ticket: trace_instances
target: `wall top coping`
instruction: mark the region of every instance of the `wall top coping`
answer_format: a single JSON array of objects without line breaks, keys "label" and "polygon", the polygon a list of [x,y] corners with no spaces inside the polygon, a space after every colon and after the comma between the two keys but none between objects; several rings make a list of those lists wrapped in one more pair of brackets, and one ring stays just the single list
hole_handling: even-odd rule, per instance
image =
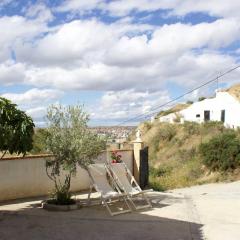
[{"label": "wall top coping", "polygon": [[49,158],[54,156],[51,154],[41,154],[37,155],[27,155],[23,157],[23,156],[6,157],[5,156],[2,160],[1,158],[0,161],[13,160],[27,160],[36,159]]},{"label": "wall top coping", "polygon": [[[5,157],[2,159],[0,159],[0,163],[1,161],[18,160],[30,160],[35,159],[50,158],[54,156],[55,155],[49,154],[39,154],[37,155],[27,155],[23,157],[23,156],[6,157]],[[115,150],[109,150],[109,152],[118,151],[116,152],[133,151],[132,149],[131,149],[119,149]],[[103,153],[107,151],[105,150],[101,152],[103,152]]]}]

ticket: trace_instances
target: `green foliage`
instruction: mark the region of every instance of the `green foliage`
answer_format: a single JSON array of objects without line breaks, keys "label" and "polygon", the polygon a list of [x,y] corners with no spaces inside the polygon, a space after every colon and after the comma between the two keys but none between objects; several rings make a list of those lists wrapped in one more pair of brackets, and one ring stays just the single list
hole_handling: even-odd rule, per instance
[{"label": "green foliage", "polygon": [[157,129],[155,134],[152,136],[150,145],[150,159],[152,159],[156,158],[156,155],[159,150],[161,144],[163,143],[167,143],[173,140],[175,136],[176,132],[175,126],[173,125],[168,124],[164,124],[159,128]]},{"label": "green foliage", "polygon": [[155,191],[164,191],[167,189],[165,188],[160,184],[158,180],[154,179],[151,179],[150,177],[149,186],[149,187]]},{"label": "green foliage", "polygon": [[[157,190],[166,190],[181,187],[185,187],[193,185],[218,181],[222,179],[236,179],[240,176],[236,174],[240,169],[240,164],[236,161],[240,158],[238,154],[238,136],[240,136],[240,130],[232,130],[225,128],[221,122],[210,122],[202,124],[187,122],[180,124],[155,123],[149,132],[144,132],[143,137],[149,147],[149,153],[150,165],[151,167],[149,180],[151,187]],[[222,134],[235,134],[234,141],[229,145],[220,145],[219,148],[215,145],[205,150],[206,160],[199,150],[200,143],[208,143],[209,140],[217,136],[222,136]],[[216,156],[219,159],[218,153],[221,153],[221,160],[217,160],[218,165],[220,163],[221,167],[215,167],[216,171],[209,174],[212,169],[210,164],[206,164],[205,161],[215,160]],[[174,129],[169,131],[175,134],[169,134],[169,138],[165,136],[169,129]],[[236,168],[234,171],[227,171]],[[212,155],[209,157],[208,153]],[[226,138],[225,141],[229,142]]]},{"label": "green foliage", "polygon": [[173,169],[172,168],[171,166],[165,164],[164,166],[164,164],[159,167],[158,168],[150,167],[150,171],[149,171],[151,176],[155,177],[159,177],[164,176],[171,173]]},{"label": "green foliage", "polygon": [[[94,160],[105,147],[105,142],[90,130],[87,126],[89,119],[88,114],[84,111],[82,106],[68,106],[66,107],[60,105],[56,106],[51,106],[48,110],[47,118],[48,122],[46,144],[49,152],[50,152],[54,155],[54,159],[46,161],[46,169],[48,177],[55,183],[55,197],[58,201],[62,201],[61,199],[69,200],[70,196],[69,192],[71,183],[71,178],[76,174],[77,166],[85,168],[94,161]],[[65,181],[61,181],[63,177]]]},{"label": "green foliage", "polygon": [[[63,185],[60,181],[58,184],[58,186],[52,193],[52,199],[50,199],[49,198],[48,203],[50,203],[58,205],[70,205],[75,203],[75,200],[71,199],[71,193],[69,191],[71,178],[70,175],[67,175],[65,179],[65,181]],[[49,163],[50,162],[46,163],[49,164]]]},{"label": "green foliage", "polygon": [[176,130],[174,125],[168,125],[170,124],[166,125],[165,125],[161,128],[159,130],[157,135],[160,141],[171,141],[176,134]]},{"label": "green foliage", "polygon": [[193,104],[193,101],[188,100],[186,103],[189,104]]},{"label": "green foliage", "polygon": [[183,187],[190,186],[194,184],[198,183],[198,178],[202,176],[203,173],[201,160],[200,162],[195,156],[191,159],[189,154],[189,158],[183,159],[180,161],[176,159],[172,160],[162,163],[157,167],[151,167],[150,170],[150,176],[149,180],[151,188],[158,191],[162,191],[179,187]]},{"label": "green foliage", "polygon": [[199,96],[198,101],[202,101],[206,99],[206,97],[200,97]]},{"label": "green foliage", "polygon": [[206,121],[208,122],[204,122],[202,125],[204,131],[202,132],[207,132],[211,130],[212,129],[222,132],[225,130],[226,132],[226,128],[224,126],[223,122],[217,121]]},{"label": "green foliage", "polygon": [[240,141],[235,131],[229,131],[225,133],[222,133],[212,138],[209,142],[201,144],[199,148],[199,151],[203,159],[204,164],[212,170],[222,170],[220,171],[232,170],[240,166]]},{"label": "green foliage", "polygon": [[11,154],[15,153],[18,154],[25,154],[32,149],[32,139],[34,131],[34,124],[31,118],[24,112],[18,109],[17,110],[17,105],[12,103],[8,100],[4,98],[0,97],[0,152],[3,152],[2,159],[7,151]]},{"label": "green foliage", "polygon": [[42,154],[47,152],[47,148],[46,144],[47,134],[48,134],[47,130],[43,128],[39,128],[38,130],[37,128],[33,136],[33,149],[31,151],[32,154]]}]

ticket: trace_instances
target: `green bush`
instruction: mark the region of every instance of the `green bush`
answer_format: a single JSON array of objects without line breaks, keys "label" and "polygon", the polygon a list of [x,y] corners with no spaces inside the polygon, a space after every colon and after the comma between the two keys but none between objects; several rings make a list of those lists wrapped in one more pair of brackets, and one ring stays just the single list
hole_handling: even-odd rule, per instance
[{"label": "green bush", "polygon": [[230,170],[234,169],[240,166],[240,140],[235,132],[229,132],[231,131],[224,133],[222,133],[212,138],[209,142],[205,143],[202,143],[199,148],[200,155],[201,155],[203,159],[203,163],[212,170],[219,170],[223,171]]},{"label": "green bush", "polygon": [[157,168],[151,167],[150,168],[150,176],[155,177],[159,177],[163,176],[168,175],[172,172],[172,170],[171,166],[165,165],[162,164],[162,165]]},{"label": "green bush", "polygon": [[46,143],[47,135],[47,130],[43,128],[40,128],[36,130],[33,136],[33,149],[31,151],[32,154],[40,154],[45,153],[47,152],[46,148],[47,149]]},{"label": "green bush", "polygon": [[206,97],[200,97],[199,96],[198,101],[202,101],[206,99]]},{"label": "green bush", "polygon": [[151,149],[153,154],[156,155],[156,154],[159,150],[159,149],[161,142],[169,142],[173,139],[176,134],[176,130],[174,126],[172,125],[163,125],[165,126],[161,126],[157,131],[156,134],[152,137],[151,142]]},{"label": "green bush", "polygon": [[171,141],[176,134],[176,130],[174,126],[175,125],[167,125],[159,129],[158,134],[157,134],[160,140],[165,141]]},{"label": "green bush", "polygon": [[150,178],[149,187],[155,191],[161,191],[161,192],[166,190],[166,188],[160,184],[158,180],[153,179],[151,180]]},{"label": "green bush", "polygon": [[221,132],[225,130],[225,128],[223,122],[217,121],[207,121],[206,123],[205,121],[202,125],[202,126],[205,131],[209,131],[210,129],[214,129],[219,131]]}]

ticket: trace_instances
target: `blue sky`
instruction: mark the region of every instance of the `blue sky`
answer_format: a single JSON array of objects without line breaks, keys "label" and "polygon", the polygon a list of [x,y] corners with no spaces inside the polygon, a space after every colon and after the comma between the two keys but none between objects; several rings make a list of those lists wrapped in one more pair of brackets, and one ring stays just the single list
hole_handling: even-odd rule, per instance
[{"label": "blue sky", "polygon": [[[90,125],[114,125],[140,114],[147,114],[155,105],[160,105],[214,77],[228,69],[239,64],[240,44],[240,23],[239,19],[240,3],[236,0],[231,1],[231,4],[223,0],[182,1],[176,0],[169,1],[161,0],[117,0],[113,1],[101,0],[50,0],[34,1],[24,0],[20,1],[2,0],[0,4],[0,95],[10,99],[34,118],[36,126],[44,126],[46,110],[50,104],[83,104],[91,117]],[[188,96],[180,101],[195,100],[200,96],[208,96],[214,94],[217,84],[213,84]],[[219,80],[219,87],[227,87],[238,82],[240,72],[236,71]],[[137,123],[130,121],[128,125]]]}]

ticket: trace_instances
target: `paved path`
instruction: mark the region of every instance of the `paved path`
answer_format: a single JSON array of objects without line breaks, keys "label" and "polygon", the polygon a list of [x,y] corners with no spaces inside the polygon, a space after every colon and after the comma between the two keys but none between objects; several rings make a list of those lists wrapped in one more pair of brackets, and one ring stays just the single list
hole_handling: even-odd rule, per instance
[{"label": "paved path", "polygon": [[[154,192],[149,195],[153,204],[153,209],[142,211],[111,217],[108,214],[105,208],[101,206],[87,207],[83,207],[82,209],[68,212],[51,212],[44,210],[39,207],[39,201],[27,201],[11,202],[0,205],[0,240],[71,240],[82,239],[86,240],[91,239],[95,240],[110,239],[119,240],[124,239],[133,240],[137,239],[158,240],[201,240],[205,239],[212,240],[240,240],[240,181],[227,184],[211,184],[182,189],[175,190],[168,193],[162,193]],[[85,199],[87,195],[79,195],[78,198]]]},{"label": "paved path", "polygon": [[193,205],[199,220],[199,223],[203,224],[203,233],[206,239],[213,240],[240,240],[240,181],[231,183],[211,184],[176,190],[172,191],[173,193],[178,194],[182,194],[186,198],[191,199]]},{"label": "paved path", "polygon": [[153,204],[153,209],[144,211],[110,217],[104,207],[99,206],[89,207],[85,207],[79,210],[68,212],[50,212],[39,208],[39,201],[17,202],[13,202],[0,206],[0,240],[42,240],[47,239],[54,240],[91,239],[95,240],[110,239],[119,240],[124,239],[133,240],[137,239],[158,240],[198,240],[203,239],[201,236],[201,230],[202,226],[199,222],[192,208],[192,202],[181,194],[154,193],[149,195]]}]

